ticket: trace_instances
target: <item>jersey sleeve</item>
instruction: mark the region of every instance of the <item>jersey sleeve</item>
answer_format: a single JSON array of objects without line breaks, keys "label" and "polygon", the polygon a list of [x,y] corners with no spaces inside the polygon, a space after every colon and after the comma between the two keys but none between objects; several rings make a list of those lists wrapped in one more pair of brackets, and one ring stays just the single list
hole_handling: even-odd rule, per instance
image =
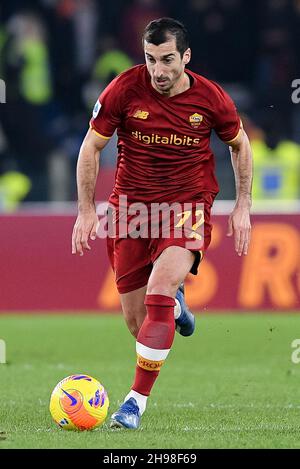
[{"label": "jersey sleeve", "polygon": [[215,102],[213,106],[214,112],[214,129],[221,140],[227,143],[232,143],[236,138],[239,134],[242,124],[235,105],[233,101],[227,93],[218,85],[215,82],[216,89]]},{"label": "jersey sleeve", "polygon": [[92,117],[90,120],[90,127],[103,138],[109,139],[112,135],[117,127],[120,125],[122,113],[122,98],[121,85],[117,76],[103,91],[100,95],[94,107]]}]

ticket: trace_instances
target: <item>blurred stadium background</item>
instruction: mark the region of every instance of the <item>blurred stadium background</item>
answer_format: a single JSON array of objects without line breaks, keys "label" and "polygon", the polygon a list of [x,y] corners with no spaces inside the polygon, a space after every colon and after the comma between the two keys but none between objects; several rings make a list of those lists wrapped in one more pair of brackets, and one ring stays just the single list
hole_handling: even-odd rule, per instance
[{"label": "blurred stadium background", "polygon": [[[1,281],[0,310],[119,310],[119,303],[106,257],[104,240],[97,240],[93,253],[79,260],[70,256],[70,237],[76,210],[76,192],[75,169],[79,148],[86,131],[93,106],[100,92],[114,76],[132,65],[144,61],[140,37],[145,26],[152,18],[170,16],[183,20],[189,30],[192,50],[191,69],[221,83],[236,102],[252,144],[255,163],[253,195],[253,242],[247,259],[236,259],[231,240],[225,239],[227,215],[232,207],[235,194],[234,180],[227,147],[213,136],[212,143],[216,156],[217,172],[221,190],[214,211],[214,239],[198,279],[190,279],[189,298],[193,308],[212,310],[221,309],[297,309],[299,305],[299,289],[300,104],[292,101],[292,83],[300,77],[300,0],[269,0],[248,2],[240,0],[189,0],[185,1],[133,0],[98,1],[94,0],[11,0],[0,5],[0,77],[6,85],[6,102],[0,104],[0,197]],[[97,202],[106,201],[114,180],[116,154],[116,136],[102,153],[100,176],[97,189]],[[224,271],[231,271],[231,276],[223,276]]]},{"label": "blurred stadium background", "polygon": [[[299,338],[300,252],[300,93],[292,86],[300,82],[300,0],[172,0],[9,0],[0,4],[0,311],[0,361],[8,364],[0,366],[0,446],[8,448],[22,447],[169,448],[234,447],[299,447],[299,351],[295,339]],[[252,243],[247,257],[238,258],[226,233],[228,215],[234,203],[235,189],[228,148],[212,136],[212,146],[215,152],[220,191],[213,213],[213,240],[198,276],[187,280],[187,297],[191,308],[199,314],[196,332],[187,344],[178,334],[174,350],[154,392],[144,424],[145,432],[111,435],[105,426],[98,432],[86,435],[60,434],[54,427],[47,409],[51,389],[65,376],[79,372],[93,375],[108,388],[112,412],[132,381],[135,342],[127,331],[120,313],[120,305],[106,254],[105,240],[95,240],[92,252],[79,259],[71,255],[71,234],[76,215],[76,194],[75,171],[79,147],[87,129],[92,109],[99,94],[114,76],[132,65],[144,62],[140,37],[149,20],[163,16],[172,16],[184,22],[190,33],[192,53],[191,69],[221,83],[236,102],[252,144],[255,165],[253,195]],[[103,152],[96,199],[101,207],[111,191],[115,172],[116,140],[115,135]]]}]

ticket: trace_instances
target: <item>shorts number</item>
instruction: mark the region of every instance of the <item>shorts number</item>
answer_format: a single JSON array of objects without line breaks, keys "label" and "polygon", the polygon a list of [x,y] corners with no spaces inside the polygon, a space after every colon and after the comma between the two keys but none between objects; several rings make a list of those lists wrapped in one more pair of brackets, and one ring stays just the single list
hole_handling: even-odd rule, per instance
[{"label": "shorts number", "polygon": [[[202,237],[197,231],[197,229],[204,224],[204,211],[201,209],[199,209],[195,211],[195,216],[200,218],[192,226],[192,231],[189,235],[189,237],[194,238],[195,238],[201,241]],[[179,228],[184,225],[184,224],[190,217],[193,211],[189,210],[177,214],[178,217],[182,216],[181,217],[181,218],[175,226],[175,228]]]}]

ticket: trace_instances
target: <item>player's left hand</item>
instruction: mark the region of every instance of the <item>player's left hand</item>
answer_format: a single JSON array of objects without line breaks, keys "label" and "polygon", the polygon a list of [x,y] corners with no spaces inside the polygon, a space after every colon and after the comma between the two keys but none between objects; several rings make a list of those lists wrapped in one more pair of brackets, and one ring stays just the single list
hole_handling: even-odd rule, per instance
[{"label": "player's left hand", "polygon": [[250,241],[251,231],[250,215],[250,211],[248,207],[240,207],[236,206],[232,212],[229,217],[228,223],[228,227],[227,236],[231,236],[234,235],[235,250],[240,257],[242,254],[247,255],[248,250]]}]

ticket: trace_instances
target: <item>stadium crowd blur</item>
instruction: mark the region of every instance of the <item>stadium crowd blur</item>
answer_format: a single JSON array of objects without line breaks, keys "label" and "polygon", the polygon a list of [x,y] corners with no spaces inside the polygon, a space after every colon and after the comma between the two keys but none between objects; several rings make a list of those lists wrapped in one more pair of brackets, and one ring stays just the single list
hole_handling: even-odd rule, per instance
[{"label": "stadium crowd blur", "polygon": [[[76,200],[75,169],[79,148],[86,131],[94,104],[102,89],[119,73],[133,65],[144,62],[141,37],[145,25],[154,18],[169,16],[182,20],[189,30],[193,58],[188,68],[220,83],[234,99],[242,115],[245,127],[252,142],[255,161],[255,182],[253,190],[255,198],[300,199],[300,105],[292,102],[292,81],[300,78],[300,0],[264,0],[260,1],[232,0],[46,0],[9,0],[0,3],[0,78],[6,83],[6,103],[0,102],[0,211],[13,210],[20,200],[29,201]],[[235,194],[234,180],[227,147],[213,137],[212,146],[216,154],[217,173],[221,188],[219,199],[233,199]],[[116,159],[115,136],[102,153],[101,168],[114,168]]]}]

